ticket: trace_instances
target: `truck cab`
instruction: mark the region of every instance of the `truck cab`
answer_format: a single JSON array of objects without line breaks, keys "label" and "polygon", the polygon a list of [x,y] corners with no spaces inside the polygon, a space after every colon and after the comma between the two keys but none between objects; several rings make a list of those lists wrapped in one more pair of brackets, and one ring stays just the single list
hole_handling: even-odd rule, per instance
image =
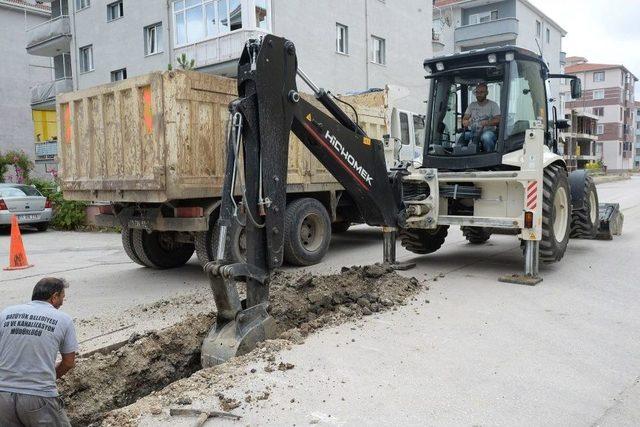
[{"label": "truck cab", "polygon": [[397,108],[393,108],[391,112],[391,134],[394,144],[390,144],[393,156],[390,162],[388,153],[386,155],[388,168],[392,167],[395,160],[414,162],[422,162],[423,149],[425,137],[425,115]]}]

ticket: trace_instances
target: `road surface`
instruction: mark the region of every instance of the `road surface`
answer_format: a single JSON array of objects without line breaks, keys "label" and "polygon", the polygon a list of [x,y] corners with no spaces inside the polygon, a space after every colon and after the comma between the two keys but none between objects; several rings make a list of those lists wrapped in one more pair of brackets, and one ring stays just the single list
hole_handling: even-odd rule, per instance
[{"label": "road surface", "polygon": [[[613,241],[571,241],[563,262],[540,268],[545,281],[534,288],[497,282],[497,276],[522,270],[522,258],[517,240],[511,236],[496,236],[480,248],[467,244],[459,231],[452,229],[443,249],[432,255],[419,257],[398,248],[399,260],[419,262],[408,274],[427,280],[442,274],[417,300],[396,311],[384,313],[355,329],[350,323],[319,332],[281,356],[297,366],[294,370],[275,374],[284,384],[274,389],[269,401],[283,403],[243,413],[243,424],[301,425],[311,423],[346,425],[640,425],[640,266],[640,177],[598,186],[601,201],[620,201],[625,217],[624,234]],[[119,236],[110,233],[25,233],[24,239],[33,268],[17,272],[0,272],[0,307],[28,299],[35,280],[45,275],[62,275],[73,283],[64,309],[79,321],[95,317],[116,319],[123,310],[192,292],[206,295],[207,285],[194,257],[186,268],[170,271],[152,271],[133,265],[120,250]],[[369,264],[380,259],[382,250],[378,231],[358,226],[342,236],[335,236],[326,262],[309,269],[316,272],[338,271],[341,265]],[[0,260],[7,260],[8,236],[0,236]],[[257,376],[242,379],[244,390],[262,379]],[[145,319],[138,319],[135,329],[149,326]],[[109,336],[113,340],[132,330]]]}]

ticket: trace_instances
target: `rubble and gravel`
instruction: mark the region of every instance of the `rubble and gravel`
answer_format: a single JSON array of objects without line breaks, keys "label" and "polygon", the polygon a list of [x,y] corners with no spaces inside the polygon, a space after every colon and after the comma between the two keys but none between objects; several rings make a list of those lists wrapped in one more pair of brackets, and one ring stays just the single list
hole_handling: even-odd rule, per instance
[{"label": "rubble and gravel", "polygon": [[96,422],[109,426],[137,425],[138,416],[146,415],[168,416],[170,406],[189,405],[203,395],[218,397],[219,410],[230,412],[241,406],[259,404],[269,399],[270,390],[268,385],[259,390],[246,390],[242,398],[229,393],[237,383],[236,378],[253,374],[278,372],[283,376],[288,370],[297,369],[294,365],[277,357],[280,351],[293,345],[303,343],[306,336],[315,330],[390,309],[404,302],[424,288],[417,279],[400,276],[388,267],[381,265],[343,268],[340,274],[324,276],[276,271],[272,276],[270,312],[276,321],[279,338],[262,343],[249,354],[237,357],[221,365],[206,369],[200,369],[200,344],[215,320],[215,313],[199,314],[187,318],[166,329],[132,336],[122,347],[107,354],[95,354],[79,360],[76,368],[59,383],[73,425],[85,425]]}]

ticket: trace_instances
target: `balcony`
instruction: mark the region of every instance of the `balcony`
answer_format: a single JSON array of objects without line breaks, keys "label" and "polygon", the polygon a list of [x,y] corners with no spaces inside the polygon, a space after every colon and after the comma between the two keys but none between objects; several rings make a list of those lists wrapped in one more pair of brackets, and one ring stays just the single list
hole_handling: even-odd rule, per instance
[{"label": "balcony", "polygon": [[73,90],[73,83],[72,78],[67,77],[39,84],[31,88],[31,103],[32,107],[37,107],[43,109],[55,109],[55,99],[58,94],[71,91]]},{"label": "balcony", "polygon": [[237,62],[246,42],[250,39],[257,38],[267,33],[265,31],[257,29],[251,30],[239,30],[213,38],[201,41],[188,45],[174,48],[174,56],[179,57],[184,53],[189,60],[194,59],[196,68],[200,71],[211,72],[232,77],[237,73]]},{"label": "balcony", "polygon": [[439,53],[444,49],[445,45],[443,41],[443,34],[432,29],[432,44],[433,52],[435,53]]},{"label": "balcony", "polygon": [[71,36],[70,21],[68,15],[62,15],[42,23],[27,30],[27,44],[26,49],[29,54],[39,56],[53,57],[64,52],[69,52]]},{"label": "balcony", "polygon": [[510,17],[494,20],[477,24],[462,26],[455,29],[454,34],[454,39],[456,46],[461,48],[501,42],[509,42],[514,43],[518,33],[519,24],[517,18]]}]

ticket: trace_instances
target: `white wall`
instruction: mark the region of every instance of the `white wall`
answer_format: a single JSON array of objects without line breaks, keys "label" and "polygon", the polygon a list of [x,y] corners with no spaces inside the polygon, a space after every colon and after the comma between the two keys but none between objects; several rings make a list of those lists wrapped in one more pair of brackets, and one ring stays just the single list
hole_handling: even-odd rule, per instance
[{"label": "white wall", "polygon": [[[562,35],[559,29],[552,25],[544,16],[537,13],[527,5],[517,0],[516,5],[516,11],[519,24],[519,32],[516,41],[517,45],[538,53],[542,52],[543,57],[551,73],[562,73],[562,68],[560,61],[560,53],[562,49]],[[549,97],[556,100],[553,104],[560,110],[559,96],[560,90],[560,83],[559,79],[550,79],[550,93]],[[540,21],[542,25],[540,38],[536,37],[536,21]],[[546,35],[547,28],[550,32],[550,40],[547,44]]]},{"label": "white wall", "polygon": [[50,58],[29,55],[26,50],[27,40],[26,29],[48,20],[49,16],[37,15],[5,7],[0,6],[0,26],[2,33],[0,37],[0,51],[5,59],[0,69],[0,151],[6,151],[16,149],[25,151],[30,157],[34,158],[34,131],[31,108],[30,87],[41,82],[51,81],[53,76],[52,63]]},{"label": "white wall", "polygon": [[[272,0],[272,29],[275,34],[288,38],[296,44],[299,66],[320,86],[338,93],[365,90],[391,84],[404,86],[410,88],[411,96],[400,103],[402,108],[422,112],[426,109],[423,103],[427,96],[423,60],[432,56],[431,38],[432,10],[431,2],[423,0],[350,0],[323,0],[320,7],[310,8],[307,2],[283,0]],[[371,60],[371,34],[386,40],[386,65],[374,64]],[[345,55],[336,52],[336,22],[348,26],[349,36],[349,54]]]},{"label": "white wall", "polygon": [[[77,90],[110,82],[110,72],[118,69],[126,68],[128,77],[132,77],[153,71],[166,70],[169,62],[170,47],[167,20],[167,0],[124,0],[124,17],[107,23],[107,4],[114,0],[92,0],[90,7],[75,12],[75,0],[71,0],[69,4],[73,37],[71,47],[74,80]],[[143,27],[163,21],[163,53],[145,57]],[[80,73],[78,58],[78,48],[93,44],[93,55],[95,71]],[[72,9],[76,14],[71,14]]]}]

